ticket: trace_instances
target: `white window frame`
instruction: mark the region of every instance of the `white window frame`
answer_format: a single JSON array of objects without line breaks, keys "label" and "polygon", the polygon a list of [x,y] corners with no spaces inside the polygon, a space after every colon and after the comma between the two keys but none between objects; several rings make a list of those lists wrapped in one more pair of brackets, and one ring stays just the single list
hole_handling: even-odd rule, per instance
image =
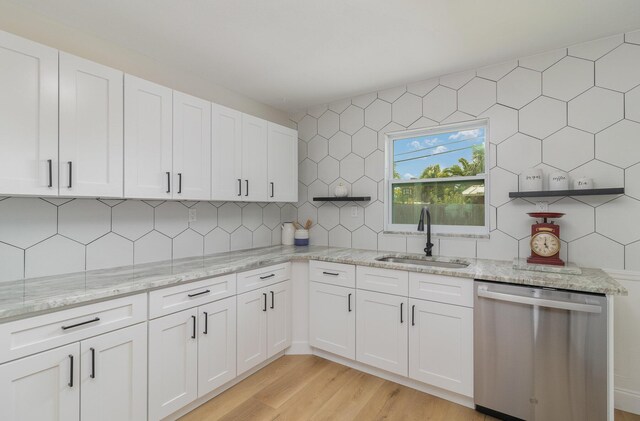
[{"label": "white window frame", "polygon": [[[418,233],[417,228],[418,220],[413,224],[392,224],[392,184],[413,184],[423,182],[444,182],[475,179],[484,180],[485,192],[484,200],[485,212],[485,221],[484,226],[431,225],[433,235],[466,236],[470,235],[479,236],[485,236],[489,234],[490,221],[489,186],[489,119],[479,119],[472,121],[400,131],[387,133],[385,143],[385,187],[384,232],[395,232]],[[404,180],[393,180],[394,159],[393,146],[395,140],[466,130],[472,129],[484,126],[485,132],[485,172],[475,177],[455,177],[428,179]]]}]

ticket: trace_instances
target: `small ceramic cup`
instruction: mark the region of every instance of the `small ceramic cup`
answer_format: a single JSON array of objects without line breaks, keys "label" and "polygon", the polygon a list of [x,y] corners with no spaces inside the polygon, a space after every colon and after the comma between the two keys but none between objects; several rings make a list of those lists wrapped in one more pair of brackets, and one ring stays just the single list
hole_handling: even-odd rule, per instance
[{"label": "small ceramic cup", "polygon": [[592,189],[593,187],[593,182],[591,178],[584,177],[580,177],[574,181],[574,188],[579,190],[583,190]]},{"label": "small ceramic cup", "polygon": [[549,190],[555,191],[560,190],[569,190],[569,176],[567,173],[560,171],[554,172],[549,175],[549,181],[548,179],[549,186]]},{"label": "small ceramic cup", "polygon": [[521,191],[541,191],[543,188],[543,174],[542,169],[531,168],[522,172],[520,175]]}]

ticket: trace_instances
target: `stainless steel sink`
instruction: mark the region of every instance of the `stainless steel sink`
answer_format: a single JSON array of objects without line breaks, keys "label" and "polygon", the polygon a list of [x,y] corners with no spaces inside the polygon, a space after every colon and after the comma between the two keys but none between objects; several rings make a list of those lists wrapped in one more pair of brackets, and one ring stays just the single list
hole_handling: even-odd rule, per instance
[{"label": "stainless steel sink", "polygon": [[426,266],[446,268],[451,268],[458,269],[467,268],[470,263],[462,262],[442,261],[422,259],[416,257],[412,258],[408,257],[400,257],[386,256],[384,257],[376,258],[376,260],[385,262],[417,265]]}]

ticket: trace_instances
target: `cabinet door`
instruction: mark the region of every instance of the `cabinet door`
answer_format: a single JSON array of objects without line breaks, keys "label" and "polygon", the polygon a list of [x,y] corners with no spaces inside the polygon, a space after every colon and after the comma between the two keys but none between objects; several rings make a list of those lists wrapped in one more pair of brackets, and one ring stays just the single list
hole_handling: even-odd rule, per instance
[{"label": "cabinet door", "polygon": [[80,410],[79,357],[79,344],[75,343],[1,365],[0,366],[0,419],[15,421],[70,421],[79,420]]},{"label": "cabinet door", "polygon": [[114,420],[129,421],[144,420],[147,416],[147,407],[145,399],[140,399],[147,394],[147,323],[143,323],[81,341],[81,420],[86,421],[109,421]]},{"label": "cabinet door", "polygon": [[237,296],[237,374],[239,375],[259,364],[267,359],[267,289],[260,289],[243,294]]},{"label": "cabinet door", "polygon": [[412,299],[410,302],[411,322],[409,338],[409,376],[414,379],[467,396],[473,396],[473,309],[449,304]]},{"label": "cabinet door", "polygon": [[317,348],[351,359],[355,359],[356,340],[355,335],[355,324],[356,320],[355,313],[356,306],[354,289],[319,283],[310,282],[310,345]]},{"label": "cabinet door", "polygon": [[269,182],[268,189],[268,200],[280,202],[297,202],[298,182],[298,154],[297,131],[292,129],[268,122],[268,178]]},{"label": "cabinet door", "polygon": [[267,191],[267,183],[268,137],[267,122],[259,118],[244,114],[242,116],[242,174],[243,184],[242,199],[248,201],[267,201],[268,196]]},{"label": "cabinet door", "polygon": [[290,346],[292,341],[291,298],[291,281],[286,281],[268,287],[268,293],[269,309],[267,315],[267,353],[269,358],[284,350]]},{"label": "cabinet door", "polygon": [[126,74],[125,79],[124,95],[125,111],[125,128],[124,132],[125,164],[125,198],[167,199],[172,197],[171,179],[172,175],[172,89]]},{"label": "cabinet door", "polygon": [[198,350],[197,341],[197,309],[191,309],[159,318],[149,322],[149,420],[159,420],[181,408],[197,398],[197,367],[198,361],[197,354]]},{"label": "cabinet door", "polygon": [[199,307],[200,319],[199,324],[198,357],[198,396],[201,397],[236,377],[236,297],[229,298]]},{"label": "cabinet door", "polygon": [[388,294],[358,290],[356,296],[357,300],[356,330],[357,334],[356,347],[356,360],[407,377],[408,363],[408,339],[407,298]]},{"label": "cabinet door", "polygon": [[173,198],[196,200],[210,200],[211,196],[211,103],[207,101],[175,91],[173,97]]},{"label": "cabinet door", "polygon": [[240,201],[243,189],[242,170],[242,113],[213,103],[212,111],[212,200],[225,201],[229,200]]},{"label": "cabinet door", "polygon": [[61,52],[60,57],[60,96],[59,100],[60,112],[60,137],[59,142],[60,164],[60,195],[104,197],[123,197],[123,167],[124,163],[123,128],[123,72]]},{"label": "cabinet door", "polygon": [[40,44],[0,31],[0,111],[1,120],[0,129],[0,194],[6,195],[17,194],[45,196],[58,196],[58,51]]}]

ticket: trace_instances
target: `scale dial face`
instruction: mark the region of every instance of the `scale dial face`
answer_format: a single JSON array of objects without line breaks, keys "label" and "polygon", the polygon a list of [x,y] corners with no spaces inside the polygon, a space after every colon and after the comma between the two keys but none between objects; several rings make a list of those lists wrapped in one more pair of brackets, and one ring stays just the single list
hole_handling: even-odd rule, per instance
[{"label": "scale dial face", "polygon": [[542,232],[534,235],[531,239],[530,246],[531,244],[531,249],[536,255],[544,257],[549,257],[554,255],[558,253],[560,249],[560,241],[558,237],[551,233]]}]

